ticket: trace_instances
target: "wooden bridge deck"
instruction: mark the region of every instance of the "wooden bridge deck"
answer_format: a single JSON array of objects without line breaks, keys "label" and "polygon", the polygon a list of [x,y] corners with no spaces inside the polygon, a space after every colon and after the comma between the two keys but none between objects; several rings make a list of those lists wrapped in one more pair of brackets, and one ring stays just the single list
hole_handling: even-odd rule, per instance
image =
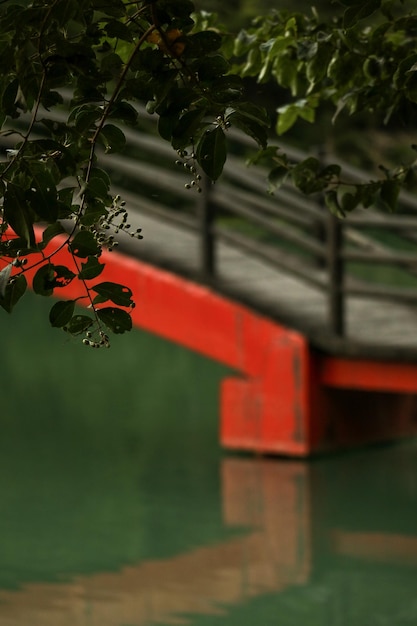
[{"label": "wooden bridge deck", "polygon": [[[409,361],[417,360],[417,306],[389,303],[368,298],[350,296],[347,300],[346,315],[347,327],[344,337],[336,337],[329,329],[327,296],[322,291],[307,284],[302,280],[236,248],[229,243],[217,241],[216,279],[215,289],[245,304],[279,322],[306,334],[312,345],[331,353],[355,357],[393,359]],[[210,279],[205,281],[200,272],[200,240],[197,233],[152,215],[149,211],[149,203],[142,207],[140,197],[122,191],[129,209],[132,227],[143,229],[144,240],[138,242],[123,234],[119,235],[120,248],[137,257],[190,278],[210,285]],[[312,266],[311,273],[320,276],[320,271]]]}]

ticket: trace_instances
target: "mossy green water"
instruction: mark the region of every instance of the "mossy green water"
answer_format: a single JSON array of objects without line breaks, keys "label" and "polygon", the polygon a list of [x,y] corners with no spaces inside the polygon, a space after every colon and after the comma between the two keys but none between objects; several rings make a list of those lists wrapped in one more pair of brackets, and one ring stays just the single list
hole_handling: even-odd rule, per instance
[{"label": "mossy green water", "polygon": [[[271,517],[259,557],[245,553],[245,538],[262,530],[262,523],[253,526],[226,523],[227,491],[222,484],[221,469],[226,460],[217,443],[219,382],[228,372],[223,366],[139,330],[114,339],[111,350],[92,350],[68,341],[64,335],[47,327],[46,314],[50,302],[28,294],[30,308],[16,309],[14,316],[1,315],[2,355],[0,465],[0,590],[13,589],[14,606],[18,606],[22,586],[31,583],[100,580],[100,573],[122,571],[125,567],[158,562],[158,567],[175,571],[175,559],[212,546],[201,561],[210,571],[195,571],[196,580],[209,580],[213,588],[201,590],[207,603],[213,593],[211,615],[185,611],[184,619],[191,626],[333,626],[344,624],[351,626],[411,626],[417,619],[415,596],[417,563],[412,553],[395,555],[396,540],[402,537],[412,549],[417,535],[415,524],[417,505],[417,443],[350,453],[295,466],[299,468],[298,506],[291,490],[274,489],[270,478],[281,473],[266,474],[265,491],[253,492],[262,474],[257,466],[262,460],[245,458],[249,481],[234,485],[242,498],[237,510],[253,509],[257,520],[272,511],[277,517],[276,534],[284,530],[280,513],[294,523],[291,511],[307,502],[309,513],[293,568],[280,568],[280,554],[270,548],[275,544],[274,521]],[[334,541],[335,531],[354,541],[356,534],[380,543],[380,555],[341,552]],[[222,580],[240,593],[218,606]],[[192,582],[178,570],[181,597],[192,597]],[[241,546],[241,554],[221,561],[222,546]],[[93,615],[72,626],[89,626],[95,623]],[[263,588],[262,577],[266,571],[272,576]],[[130,625],[143,624],[143,615]],[[50,606],[58,610],[53,596]],[[95,608],[101,597],[94,595]],[[109,600],[103,595],[104,610]]]},{"label": "mossy green water", "polygon": [[[57,576],[113,569],[146,557],[164,557],[184,550],[193,545],[218,539],[223,533],[220,522],[218,464],[220,452],[218,442],[218,390],[225,368],[185,349],[138,330],[114,340],[110,350],[92,350],[48,327],[47,312],[51,303],[28,294],[29,306],[16,309],[12,316],[2,315],[1,437],[0,442],[0,539],[2,560],[0,587],[8,587],[32,580],[52,580]],[[195,505],[190,514],[185,503],[191,498]],[[164,513],[158,504],[164,501]]]}]

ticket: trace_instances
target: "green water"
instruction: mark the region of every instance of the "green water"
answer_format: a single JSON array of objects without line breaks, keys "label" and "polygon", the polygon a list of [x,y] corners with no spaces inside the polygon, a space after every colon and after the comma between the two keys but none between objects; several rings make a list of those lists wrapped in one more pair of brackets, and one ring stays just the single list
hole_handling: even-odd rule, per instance
[{"label": "green water", "polygon": [[217,443],[219,383],[228,372],[224,367],[140,331],[116,339],[110,351],[95,351],[67,341],[64,335],[46,328],[43,303],[29,295],[33,303],[31,313],[16,310],[16,316],[1,315],[2,355],[0,465],[0,626],[125,626],[183,624],[194,626],[401,626],[417,624],[417,446],[415,442],[347,454],[308,463],[257,459],[222,454]]}]

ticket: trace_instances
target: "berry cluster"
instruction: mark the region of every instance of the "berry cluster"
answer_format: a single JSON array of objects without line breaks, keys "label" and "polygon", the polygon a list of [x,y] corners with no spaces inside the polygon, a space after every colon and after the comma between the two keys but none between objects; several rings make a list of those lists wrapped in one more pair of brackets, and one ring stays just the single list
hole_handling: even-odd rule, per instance
[{"label": "berry cluster", "polygon": [[19,268],[24,266],[27,264],[28,260],[27,258],[20,258],[21,250],[17,251],[16,256],[12,263],[12,265]]},{"label": "berry cluster", "polygon": [[84,339],[83,340],[83,344],[90,347],[95,348],[105,347],[108,348],[110,347],[110,343],[108,335],[104,333],[101,329],[98,333],[99,338],[95,339],[91,331],[87,331]]},{"label": "berry cluster", "polygon": [[192,151],[190,155],[186,150],[178,150],[177,153],[180,158],[175,161],[176,165],[184,168],[189,171],[192,176],[192,180],[184,185],[186,189],[195,188],[199,194],[203,191],[200,185],[201,176],[198,172],[196,165],[196,154]]},{"label": "berry cluster", "polygon": [[131,226],[128,222],[128,212],[125,207],[125,201],[121,200],[120,196],[116,195],[113,199],[112,204],[106,215],[102,215],[96,227],[92,231],[100,245],[107,247],[110,252],[119,244],[113,235],[107,233],[111,230],[116,235],[120,232],[124,232],[130,236],[139,240],[144,238],[141,234],[142,229],[131,230]]}]

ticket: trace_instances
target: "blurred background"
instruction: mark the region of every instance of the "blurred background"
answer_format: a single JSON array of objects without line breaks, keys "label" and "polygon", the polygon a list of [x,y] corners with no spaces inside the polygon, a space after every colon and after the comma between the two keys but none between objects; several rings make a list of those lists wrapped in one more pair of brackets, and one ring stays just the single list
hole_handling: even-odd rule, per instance
[{"label": "blurred background", "polygon": [[[414,159],[414,154],[410,147],[410,136],[404,125],[404,119],[394,116],[390,121],[389,126],[385,125],[381,115],[358,112],[353,118],[343,114],[339,115],[335,124],[331,123],[335,108],[328,106],[321,106],[314,125],[299,119],[296,124],[283,138],[284,142],[293,144],[304,150],[314,150],[319,148],[327,153],[331,153],[357,167],[375,171],[377,166],[382,163],[387,167],[391,167],[401,162],[408,162]],[[196,0],[195,5],[197,9],[215,12],[219,16],[219,21],[231,32],[236,34],[241,29],[249,28],[254,17],[273,11],[284,11],[305,13],[310,16],[314,10],[325,23],[343,15],[344,9],[343,4],[329,0],[319,0],[313,3],[303,0],[283,0],[277,3],[272,0],[261,0],[257,2],[250,0],[235,0],[226,3],[219,0]],[[252,98],[256,92],[261,103],[267,106],[273,118],[278,107],[292,99],[288,93],[270,82],[264,85],[259,85],[254,81],[247,81]],[[405,14],[411,5],[406,2],[404,6]],[[394,4],[396,10],[400,10],[398,2]],[[415,113],[412,121],[415,126]]]}]

